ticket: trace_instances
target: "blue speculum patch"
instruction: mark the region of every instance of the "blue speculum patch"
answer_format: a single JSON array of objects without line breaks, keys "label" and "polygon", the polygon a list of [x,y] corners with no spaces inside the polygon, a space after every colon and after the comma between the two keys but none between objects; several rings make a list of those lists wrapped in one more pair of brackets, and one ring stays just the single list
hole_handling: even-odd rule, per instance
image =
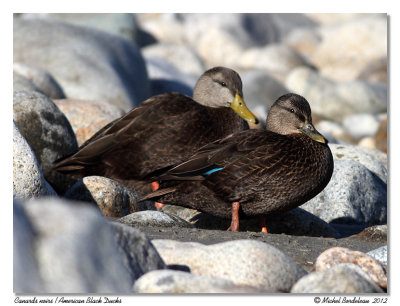
[{"label": "blue speculum patch", "polygon": [[201,174],[206,176],[218,171],[224,169],[222,168],[216,168],[212,169],[208,171],[203,173],[204,174]]}]

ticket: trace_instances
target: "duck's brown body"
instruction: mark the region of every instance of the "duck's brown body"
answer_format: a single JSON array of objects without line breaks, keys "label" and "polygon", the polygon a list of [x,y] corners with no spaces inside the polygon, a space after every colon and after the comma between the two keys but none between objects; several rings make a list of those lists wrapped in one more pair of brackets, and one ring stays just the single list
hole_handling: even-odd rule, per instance
[{"label": "duck's brown body", "polygon": [[[225,68],[217,67],[206,72],[200,79],[195,89],[195,95],[200,102],[179,93],[168,93],[155,96],[145,101],[139,106],[120,118],[107,125],[81,146],[78,152],[57,162],[54,167],[57,171],[70,174],[79,177],[94,175],[104,176],[118,181],[140,193],[150,191],[150,186],[146,180],[149,176],[153,176],[155,171],[162,171],[186,159],[203,145],[233,133],[248,129],[248,124],[231,108],[232,100],[237,101],[240,106],[244,105],[240,78],[235,71]],[[214,100],[207,95],[215,92]]]},{"label": "duck's brown body", "polygon": [[[307,136],[302,134],[292,135],[280,135],[272,132],[256,130],[247,130],[213,144],[213,152],[208,153],[210,155],[226,146],[227,150],[214,165],[223,169],[204,177],[204,179],[184,181],[174,181],[172,174],[160,185],[160,191],[164,188],[175,188],[175,191],[155,198],[162,203],[183,206],[196,209],[223,218],[232,218],[232,202],[240,202],[239,217],[269,216],[287,211],[304,203],[314,197],[325,188],[331,178],[333,170],[333,160],[331,152],[327,144],[317,143]],[[203,150],[207,150],[206,146]]]}]

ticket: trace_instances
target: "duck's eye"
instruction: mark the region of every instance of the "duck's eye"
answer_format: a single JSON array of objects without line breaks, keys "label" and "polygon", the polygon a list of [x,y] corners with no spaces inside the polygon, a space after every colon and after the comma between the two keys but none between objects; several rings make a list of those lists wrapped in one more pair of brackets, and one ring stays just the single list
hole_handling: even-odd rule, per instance
[{"label": "duck's eye", "polygon": [[291,108],[290,111],[292,113],[294,113],[295,112],[293,108]]},{"label": "duck's eye", "polygon": [[221,82],[220,85],[224,87],[226,87],[227,86],[225,82]]}]

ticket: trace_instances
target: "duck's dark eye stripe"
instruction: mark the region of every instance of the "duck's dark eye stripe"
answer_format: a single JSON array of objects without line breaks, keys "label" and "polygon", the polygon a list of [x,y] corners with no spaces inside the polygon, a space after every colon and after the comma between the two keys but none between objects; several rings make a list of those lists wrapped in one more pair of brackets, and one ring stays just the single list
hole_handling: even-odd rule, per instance
[{"label": "duck's dark eye stripe", "polygon": [[280,107],[288,111],[289,112],[293,113],[300,121],[305,122],[305,118],[303,114],[295,112],[293,108],[286,107],[281,105]]}]

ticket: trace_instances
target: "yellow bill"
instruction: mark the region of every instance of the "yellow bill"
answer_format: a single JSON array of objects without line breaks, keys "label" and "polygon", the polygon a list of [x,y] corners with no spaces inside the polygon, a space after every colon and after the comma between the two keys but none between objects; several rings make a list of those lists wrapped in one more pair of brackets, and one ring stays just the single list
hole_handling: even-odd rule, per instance
[{"label": "yellow bill", "polygon": [[254,115],[247,107],[242,97],[241,97],[237,92],[233,101],[230,106],[240,117],[249,122],[254,123],[258,123],[257,119]]}]

